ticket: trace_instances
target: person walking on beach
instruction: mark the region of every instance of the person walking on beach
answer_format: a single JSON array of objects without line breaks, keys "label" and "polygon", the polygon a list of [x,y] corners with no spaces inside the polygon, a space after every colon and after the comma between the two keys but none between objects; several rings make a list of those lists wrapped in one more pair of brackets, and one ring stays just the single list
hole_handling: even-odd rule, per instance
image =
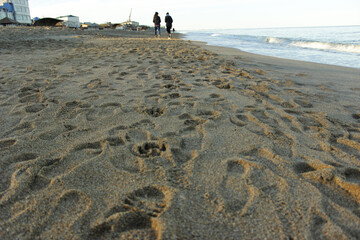
[{"label": "person walking on beach", "polygon": [[155,14],[153,18],[153,22],[155,26],[155,37],[159,37],[161,36],[160,31],[160,26],[161,20],[159,16],[158,12],[155,12]]},{"label": "person walking on beach", "polygon": [[168,33],[168,39],[171,39],[171,31],[173,20],[171,16],[170,16],[168,12],[167,11],[165,19],[167,31]]}]

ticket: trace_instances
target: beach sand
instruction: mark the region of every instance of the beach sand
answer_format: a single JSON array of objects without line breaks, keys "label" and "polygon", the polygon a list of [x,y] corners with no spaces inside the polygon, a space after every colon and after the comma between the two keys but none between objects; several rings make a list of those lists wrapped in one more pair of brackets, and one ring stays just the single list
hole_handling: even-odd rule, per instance
[{"label": "beach sand", "polygon": [[202,43],[175,39],[154,39],[152,32],[84,31],[44,28],[0,28],[0,239],[360,239],[360,70],[253,55],[233,49],[207,46]]}]

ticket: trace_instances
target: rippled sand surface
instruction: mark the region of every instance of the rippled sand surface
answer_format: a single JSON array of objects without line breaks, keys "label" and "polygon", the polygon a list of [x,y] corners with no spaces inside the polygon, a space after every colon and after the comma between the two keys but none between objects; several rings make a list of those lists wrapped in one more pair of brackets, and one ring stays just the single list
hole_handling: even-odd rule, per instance
[{"label": "rippled sand surface", "polygon": [[0,239],[355,239],[360,239],[360,77],[359,70],[298,62],[287,65],[284,60],[246,55],[219,48],[213,50],[184,40],[154,39],[151,32],[91,31],[39,28],[0,28]]}]

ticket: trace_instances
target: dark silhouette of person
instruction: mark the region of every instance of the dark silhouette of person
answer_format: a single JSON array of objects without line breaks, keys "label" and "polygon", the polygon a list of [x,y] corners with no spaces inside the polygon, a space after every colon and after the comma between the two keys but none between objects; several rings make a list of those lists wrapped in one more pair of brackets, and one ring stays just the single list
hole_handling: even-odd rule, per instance
[{"label": "dark silhouette of person", "polygon": [[161,36],[160,31],[160,26],[161,20],[159,16],[158,12],[155,12],[155,14],[153,18],[153,22],[155,26],[155,37],[159,37]]},{"label": "dark silhouette of person", "polygon": [[171,36],[172,38],[171,31],[173,20],[171,16],[170,16],[168,12],[167,11],[165,19],[167,32],[168,32],[168,37],[170,40]]}]

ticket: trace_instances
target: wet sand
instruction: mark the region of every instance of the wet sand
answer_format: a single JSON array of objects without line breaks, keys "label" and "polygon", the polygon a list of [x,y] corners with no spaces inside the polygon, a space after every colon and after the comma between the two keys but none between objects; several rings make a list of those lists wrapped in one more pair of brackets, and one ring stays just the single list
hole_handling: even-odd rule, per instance
[{"label": "wet sand", "polygon": [[86,31],[40,28],[0,28],[0,239],[356,239],[360,239],[360,70],[327,65],[287,60],[251,54],[228,48],[207,46],[202,43],[175,39],[154,39],[152,32]]}]

